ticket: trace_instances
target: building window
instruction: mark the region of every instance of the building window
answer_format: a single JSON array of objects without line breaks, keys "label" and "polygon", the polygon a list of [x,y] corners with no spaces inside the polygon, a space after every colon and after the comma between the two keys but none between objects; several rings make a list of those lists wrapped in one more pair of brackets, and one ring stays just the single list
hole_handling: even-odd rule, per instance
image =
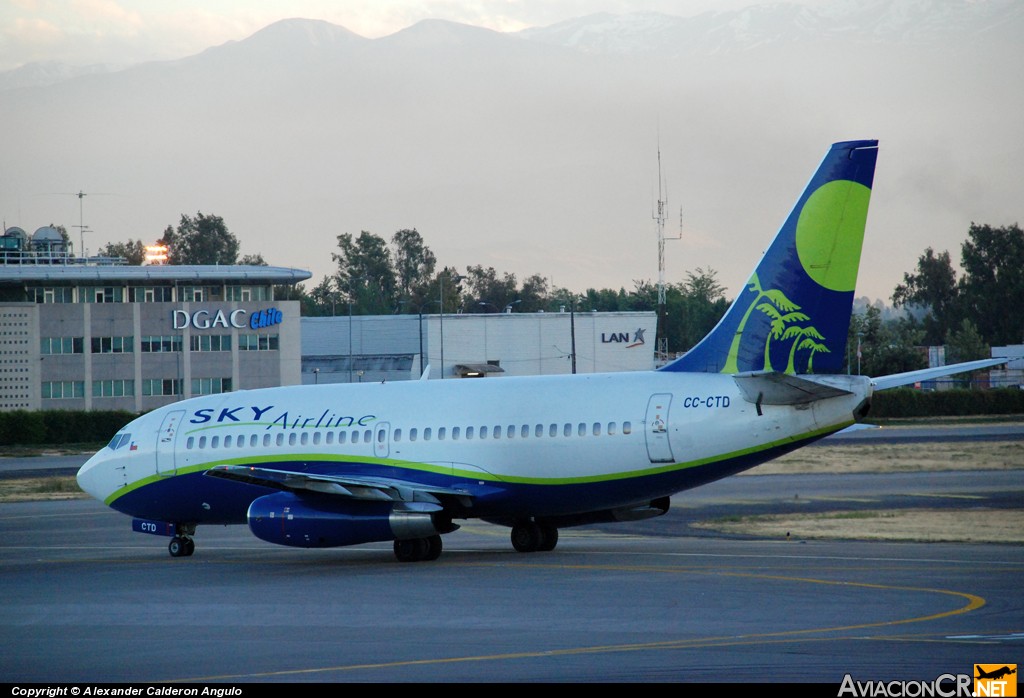
[{"label": "building window", "polygon": [[168,396],[181,395],[182,391],[181,379],[157,379],[143,379],[142,394],[145,396]]},{"label": "building window", "polygon": [[86,303],[121,303],[124,299],[124,291],[123,287],[98,287],[84,286],[79,288],[79,302]]},{"label": "building window", "polygon": [[40,341],[40,354],[45,355],[72,354],[80,354],[84,353],[84,337],[43,337]]},{"label": "building window", "polygon": [[253,334],[240,334],[238,337],[238,347],[240,351],[277,351],[279,348],[279,335]]},{"label": "building window", "polygon": [[120,336],[118,337],[93,337],[91,340],[91,352],[95,354],[124,353],[129,353],[133,352],[133,336]]},{"label": "building window", "polygon": [[191,393],[194,395],[200,395],[217,394],[231,391],[231,378],[193,378],[191,381]]},{"label": "building window", "polygon": [[70,303],[74,302],[74,289],[71,287],[29,287],[27,290],[27,299],[29,302],[42,303]]},{"label": "building window", "polygon": [[129,287],[129,301],[135,303],[169,302],[173,302],[173,287],[169,286],[156,286],[152,287]]},{"label": "building window", "polygon": [[142,353],[157,353],[178,352],[182,351],[183,340],[181,335],[172,335],[168,336],[145,336],[141,338],[140,349]]},{"label": "building window", "polygon": [[210,352],[231,351],[231,335],[202,335],[194,334],[190,336],[190,350],[194,352],[198,351],[205,352]]},{"label": "building window", "polygon": [[41,386],[43,399],[60,399],[83,398],[85,393],[84,386],[84,381],[53,381],[51,382],[43,382]]},{"label": "building window", "polygon": [[92,382],[92,393],[93,397],[122,397],[134,395],[134,380],[128,379],[113,379],[111,380],[97,380]]}]

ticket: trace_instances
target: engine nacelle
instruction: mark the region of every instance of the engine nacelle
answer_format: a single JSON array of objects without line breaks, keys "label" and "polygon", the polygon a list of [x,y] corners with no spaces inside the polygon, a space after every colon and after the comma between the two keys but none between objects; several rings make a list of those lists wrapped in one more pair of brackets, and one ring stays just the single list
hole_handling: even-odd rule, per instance
[{"label": "engine nacelle", "polygon": [[431,512],[396,510],[396,504],[389,502],[350,500],[324,495],[310,495],[298,496],[289,492],[279,492],[258,498],[251,503],[248,510],[248,525],[255,536],[268,542],[289,546],[313,548],[335,547],[399,539],[423,538],[440,533]]}]

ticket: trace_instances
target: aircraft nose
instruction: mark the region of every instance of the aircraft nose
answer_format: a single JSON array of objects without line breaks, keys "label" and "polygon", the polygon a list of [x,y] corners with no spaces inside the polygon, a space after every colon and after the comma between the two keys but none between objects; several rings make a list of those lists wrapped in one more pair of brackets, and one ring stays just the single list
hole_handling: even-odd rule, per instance
[{"label": "aircraft nose", "polygon": [[109,477],[104,477],[106,469],[103,465],[105,460],[99,452],[88,459],[79,470],[76,477],[79,487],[84,491],[102,502],[110,492]]}]

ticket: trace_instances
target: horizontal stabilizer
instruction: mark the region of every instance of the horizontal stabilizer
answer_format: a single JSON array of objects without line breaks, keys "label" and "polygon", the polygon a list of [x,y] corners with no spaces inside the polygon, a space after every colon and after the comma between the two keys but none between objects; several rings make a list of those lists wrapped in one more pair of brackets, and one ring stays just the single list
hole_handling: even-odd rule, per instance
[{"label": "horizontal stabilizer", "polygon": [[470,505],[472,496],[463,491],[437,487],[432,487],[405,481],[380,478],[299,473],[258,467],[221,465],[208,469],[204,475],[298,493],[307,492],[334,495],[353,499],[400,502],[420,502],[435,505],[440,509],[438,496],[456,497],[465,505]]},{"label": "horizontal stabilizer", "polygon": [[747,401],[760,405],[789,405],[802,404],[824,399],[852,394],[851,391],[825,384],[803,377],[774,372],[772,373],[746,373],[733,375],[734,380]]},{"label": "horizontal stabilizer", "polygon": [[917,382],[953,375],[965,372],[979,370],[1007,363],[1010,359],[1004,358],[986,359],[918,370],[874,378],[871,381],[874,391],[883,390],[913,384]]}]

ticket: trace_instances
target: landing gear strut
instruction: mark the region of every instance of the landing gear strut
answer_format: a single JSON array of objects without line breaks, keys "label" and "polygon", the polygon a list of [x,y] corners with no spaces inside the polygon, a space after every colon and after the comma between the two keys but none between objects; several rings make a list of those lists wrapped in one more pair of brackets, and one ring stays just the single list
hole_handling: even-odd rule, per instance
[{"label": "landing gear strut", "polygon": [[394,545],[394,552],[397,559],[402,562],[434,561],[440,556],[443,547],[441,535],[434,535],[426,538],[395,540]]},{"label": "landing gear strut", "polygon": [[527,553],[531,552],[555,550],[558,540],[558,529],[553,526],[528,521],[513,525],[511,532],[511,541],[514,548],[519,552]]},{"label": "landing gear strut", "polygon": [[195,543],[193,539],[187,536],[179,535],[172,538],[168,546],[169,553],[173,557],[185,557],[190,556],[194,553],[195,547]]}]

